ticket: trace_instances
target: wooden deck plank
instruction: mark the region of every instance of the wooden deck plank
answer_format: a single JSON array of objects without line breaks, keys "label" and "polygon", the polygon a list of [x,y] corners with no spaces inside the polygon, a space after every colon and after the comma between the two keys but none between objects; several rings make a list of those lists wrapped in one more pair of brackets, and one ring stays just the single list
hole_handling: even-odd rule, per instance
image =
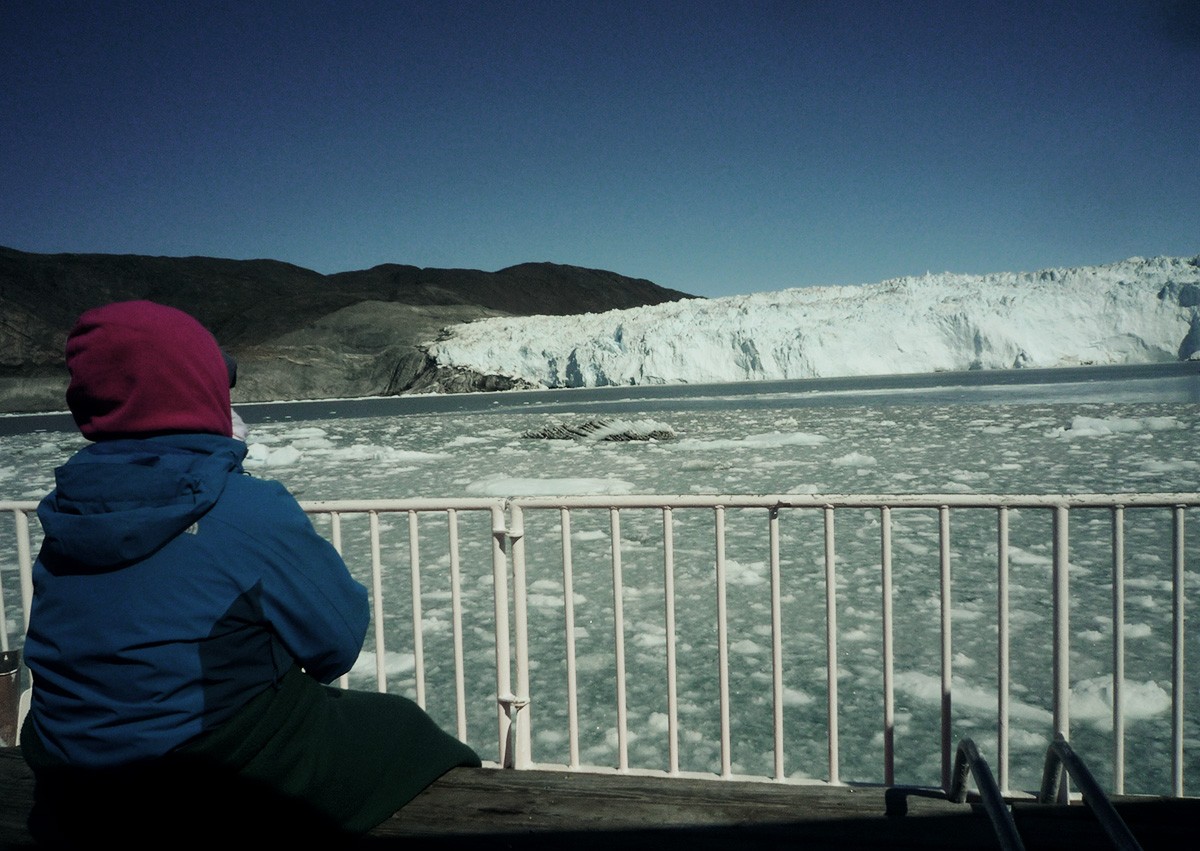
[{"label": "wooden deck plank", "polygon": [[[568,772],[453,769],[366,837],[345,841],[344,848],[422,847],[439,848],[470,846],[519,849],[582,848],[656,849],[686,847],[691,851],[706,849],[824,848],[845,850],[998,848],[990,823],[978,806],[951,804],[934,791],[899,788],[804,786]],[[1190,847],[1200,827],[1200,799],[1169,800],[1132,798],[1115,802],[1146,850]],[[1013,811],[1029,850],[1107,847],[1088,812],[1079,804],[1066,809],[1029,803],[1016,804]],[[32,799],[33,779],[18,750],[0,748],[0,850],[23,851],[34,848],[25,825]],[[178,824],[178,840],[187,839],[194,825]],[[220,814],[198,814],[198,818],[220,820]],[[241,831],[230,825],[231,843]]]},{"label": "wooden deck plank", "polygon": [[963,840],[987,843],[993,835],[986,819],[972,810],[923,793],[878,788],[861,789],[561,772],[455,769],[372,833],[372,840],[421,837],[428,843],[442,839],[447,847],[457,841],[487,837],[489,847],[582,848],[618,847],[765,848],[788,846],[855,848],[960,848]]}]

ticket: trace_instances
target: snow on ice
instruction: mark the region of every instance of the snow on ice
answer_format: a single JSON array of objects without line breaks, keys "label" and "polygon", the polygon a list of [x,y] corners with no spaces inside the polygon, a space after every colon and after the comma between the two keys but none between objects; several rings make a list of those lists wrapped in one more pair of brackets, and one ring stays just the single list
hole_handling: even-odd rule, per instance
[{"label": "snow on ice", "polygon": [[1134,258],[1109,265],[977,276],[947,273],[894,279],[871,285],[803,288],[713,299],[692,299],[647,307],[584,315],[488,319],[449,328],[447,338],[430,344],[430,353],[440,365],[515,377],[546,388],[717,382],[914,373],[954,370],[1166,362],[1200,355],[1200,256],[1190,258]]}]

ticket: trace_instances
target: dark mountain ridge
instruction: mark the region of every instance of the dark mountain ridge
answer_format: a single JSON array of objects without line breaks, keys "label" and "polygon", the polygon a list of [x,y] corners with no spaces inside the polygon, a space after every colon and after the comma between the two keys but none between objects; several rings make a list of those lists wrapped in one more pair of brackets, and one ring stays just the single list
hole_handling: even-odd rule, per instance
[{"label": "dark mountain ridge", "polygon": [[381,395],[436,389],[452,391],[511,387],[502,377],[439,373],[425,355],[423,346],[448,326],[494,315],[567,315],[655,304],[693,296],[612,272],[551,263],[526,263],[492,272],[385,264],[368,269],[326,275],[281,261],[104,254],[36,254],[0,247],[0,411],[61,410],[67,377],[62,357],[66,336],[78,315],[88,308],[115,301],[145,298],[187,310],[206,326],[240,362],[236,401]]}]

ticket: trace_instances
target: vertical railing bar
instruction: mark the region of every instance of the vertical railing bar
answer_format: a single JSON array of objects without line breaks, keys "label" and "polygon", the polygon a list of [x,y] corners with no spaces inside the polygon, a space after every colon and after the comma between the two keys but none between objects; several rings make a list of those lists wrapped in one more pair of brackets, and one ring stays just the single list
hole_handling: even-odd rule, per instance
[{"label": "vertical railing bar", "polygon": [[[1070,740],[1069,700],[1070,696],[1069,653],[1069,577],[1068,572],[1069,558],[1068,508],[1065,504],[1054,508],[1053,535],[1053,664],[1053,717],[1054,735]],[[1069,781],[1065,778],[1060,785],[1058,803],[1064,804],[1069,802]]]},{"label": "vertical railing bar", "polygon": [[784,702],[783,678],[782,601],[780,558],[779,507],[775,506],[769,509],[769,554],[770,561],[773,695],[774,747],[774,776],[777,781],[785,779],[783,708]]},{"label": "vertical railing bar", "polygon": [[674,775],[679,774],[677,669],[676,664],[676,627],[675,616],[673,512],[668,505],[662,508],[663,524],[666,651],[667,679],[668,738],[669,773]]},{"label": "vertical railing bar", "polygon": [[715,538],[715,579],[716,583],[719,696],[721,777],[728,778],[732,776],[732,761],[730,731],[730,696],[728,660],[727,603],[725,535],[725,506],[716,506],[714,510]]},{"label": "vertical railing bar", "polygon": [[883,699],[884,703],[883,734],[884,751],[883,756],[885,785],[894,786],[895,734],[894,679],[893,611],[892,538],[891,511],[890,506],[881,506],[880,511],[881,534],[882,638],[883,668]]},{"label": "vertical railing bar", "polygon": [[510,539],[512,543],[512,585],[515,649],[516,694],[511,704],[513,719],[513,767],[520,769],[528,768],[532,760],[531,721],[529,705],[530,697],[529,633],[526,578],[526,544],[522,508],[518,505],[512,505],[511,513]]},{"label": "vertical railing bar", "polygon": [[[506,548],[510,539],[504,511],[500,506],[494,506],[491,510],[493,590],[493,611],[495,634],[495,651],[498,740],[498,755],[497,760],[501,767],[509,768],[514,767],[514,756],[512,752],[513,731],[510,713],[504,703],[511,695],[511,663],[510,648],[512,640],[510,630]],[[519,507],[515,507],[513,512],[519,512]]]},{"label": "vertical railing bar", "polygon": [[1112,683],[1113,759],[1113,795],[1124,795],[1125,775],[1125,722],[1124,699],[1125,671],[1125,620],[1124,533],[1124,507],[1119,505],[1112,508],[1112,622],[1113,626],[1112,643],[1113,676]]},{"label": "vertical railing bar", "polygon": [[341,514],[338,510],[329,512],[331,536],[331,543],[340,556],[343,552]]},{"label": "vertical railing bar", "polygon": [[423,615],[421,593],[418,517],[416,510],[409,510],[408,515],[409,550],[414,663],[414,668],[416,687],[416,702],[423,710],[426,706],[425,665],[423,646]]},{"label": "vertical railing bar", "polygon": [[1184,793],[1184,709],[1185,701],[1184,670],[1185,626],[1184,587],[1185,573],[1184,506],[1175,506],[1173,514],[1173,622],[1172,685],[1172,792],[1175,797],[1182,797]]},{"label": "vertical railing bar", "polygon": [[14,518],[17,549],[18,569],[20,580],[23,616],[23,627],[28,629],[33,594],[32,579],[32,554],[30,540],[29,519],[24,510],[16,509]]},{"label": "vertical railing bar", "polygon": [[621,554],[622,545],[620,525],[620,509],[610,508],[610,517],[614,623],[614,635],[616,663],[617,736],[618,750],[618,770],[625,773],[628,769],[628,745],[626,679],[624,635],[623,584]]},{"label": "vertical railing bar", "polygon": [[380,525],[378,512],[368,511],[370,534],[372,596],[375,643],[376,665],[376,687],[381,694],[387,691],[385,660],[384,604],[382,586],[382,562],[380,542]]},{"label": "vertical railing bar", "polygon": [[1009,515],[1007,506],[1002,506],[998,508],[997,527],[997,611],[998,634],[997,643],[997,734],[998,784],[1002,794],[1009,794],[1010,705],[1011,667],[1010,596]]},{"label": "vertical railing bar", "polygon": [[826,611],[827,682],[827,707],[829,734],[828,744],[829,772],[829,783],[836,784],[840,782],[839,761],[838,693],[837,628],[834,519],[834,508],[828,504],[824,509],[824,539]]},{"label": "vertical railing bar", "polygon": [[[337,511],[331,511],[329,514],[331,544],[340,557],[343,553],[341,519],[341,513]],[[338,677],[338,684],[340,688],[345,689],[349,688],[349,671]]]},{"label": "vertical railing bar", "polygon": [[952,700],[952,607],[949,507],[944,505],[939,507],[940,614],[941,656],[941,736],[942,786],[949,791],[952,777],[952,761],[954,754]]},{"label": "vertical railing bar", "polygon": [[580,765],[579,746],[578,706],[573,578],[573,559],[571,537],[571,514],[569,508],[560,508],[561,543],[563,570],[564,620],[566,651],[567,697],[569,744],[569,766],[576,770]]},{"label": "vertical railing bar", "polygon": [[[3,586],[3,575],[0,571],[0,652],[8,653],[10,649],[8,634],[8,627],[6,610],[7,608],[6,598]],[[17,522],[17,515],[22,512],[16,509],[12,511],[15,528]],[[22,632],[24,631],[25,623],[22,623]]]},{"label": "vertical railing bar", "polygon": [[451,590],[452,622],[456,700],[456,726],[458,738],[464,742],[467,737],[467,724],[464,651],[463,644],[463,623],[461,577],[458,530],[458,516],[455,508],[447,511]]}]

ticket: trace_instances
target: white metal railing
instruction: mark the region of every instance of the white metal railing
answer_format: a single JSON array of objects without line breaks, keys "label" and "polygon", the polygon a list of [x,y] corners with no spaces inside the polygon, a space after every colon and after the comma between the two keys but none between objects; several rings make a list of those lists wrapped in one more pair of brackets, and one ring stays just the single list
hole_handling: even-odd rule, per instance
[{"label": "white metal railing", "polygon": [[[1048,723],[1042,725],[1039,753],[1057,736],[1071,737],[1072,666],[1102,671],[1111,683],[1111,788],[1113,794],[1126,794],[1129,709],[1126,695],[1126,534],[1135,511],[1141,588],[1164,588],[1170,593],[1165,659],[1140,656],[1137,665],[1169,672],[1170,723],[1155,727],[1148,739],[1156,748],[1167,742],[1168,776],[1142,792],[1183,797],[1198,754],[1184,749],[1200,720],[1185,712],[1185,512],[1200,505],[1200,493],[1102,495],[708,495],[306,501],[301,503],[372,591],[373,631],[365,649],[374,652],[376,688],[388,690],[388,647],[412,649],[412,672],[402,687],[423,707],[436,698],[454,717],[439,718],[482,752],[483,737],[470,723],[482,711],[495,711],[498,766],[813,782],[898,782],[900,717],[914,715],[911,703],[898,702],[896,664],[911,665],[913,651],[897,651],[898,560],[905,562],[903,588],[918,587],[936,610],[937,734],[907,748],[941,767],[935,777],[906,766],[906,781],[918,775],[920,784],[950,788],[957,726],[993,730],[998,783],[1006,795],[1013,792],[1013,641],[1048,614],[1050,655],[1032,676],[1049,694],[1024,698],[1033,707],[1048,703]],[[737,731],[752,688],[746,688],[748,671],[731,662],[731,647],[745,639],[747,569],[726,548],[765,553],[768,621],[755,628],[770,639],[768,671],[753,671],[769,694],[769,768],[740,769],[734,752],[744,745]],[[875,654],[847,652],[847,625],[838,616],[863,619],[863,590],[880,593],[865,622],[878,631],[878,767],[845,773],[844,718],[860,711],[859,661]],[[690,645],[715,641],[716,726],[700,738],[717,742],[714,766],[697,769],[688,752],[698,746],[682,718],[681,655],[699,656]],[[1032,590],[1032,600],[1048,599],[1049,613],[1012,606],[1013,518],[1021,517],[1022,535],[1045,535],[1027,516],[1050,518],[1047,586]],[[824,719],[809,715],[800,733],[788,715],[788,677],[800,658],[795,646],[823,632]],[[956,649],[981,633],[993,644],[994,712],[979,712],[977,706],[955,707]],[[0,503],[10,516],[23,619],[32,597],[28,517],[36,505],[30,502]],[[589,624],[612,630],[601,660],[577,650],[581,629],[576,604],[581,577],[606,606],[587,605]],[[612,701],[612,741],[590,746],[590,753],[612,753],[603,763],[585,754],[581,739],[599,726],[580,721],[600,690]],[[994,627],[974,628],[972,618],[956,613],[955,581],[995,599]],[[823,776],[797,776],[792,740],[823,739]],[[707,556],[679,555],[683,517],[708,528]],[[1106,582],[1095,578],[1096,557],[1083,566],[1071,558],[1071,546],[1096,547],[1096,529],[1104,524]],[[677,588],[681,573],[711,583],[711,619]],[[1109,619],[1110,652],[1089,654],[1080,636],[1088,624]],[[629,640],[663,636],[650,673],[636,657],[632,673]],[[641,709],[632,723],[630,677],[638,681],[636,700],[661,699],[664,711],[649,729]],[[1072,622],[1072,599],[1099,594],[1108,598],[1105,613]],[[665,755],[658,766],[631,755],[631,744],[665,736]],[[487,631],[492,645],[466,656],[466,640]],[[448,610],[450,644],[430,653]],[[580,533],[573,521],[605,514],[607,523]],[[0,613],[11,606],[5,570],[0,570]],[[966,546],[952,544],[951,518],[969,533]],[[797,579],[812,561],[820,593]],[[485,687],[478,678],[479,659],[489,654],[491,673]],[[814,526],[782,532],[782,523],[811,518]],[[936,519],[936,528],[918,530],[909,515]],[[534,742],[562,757],[536,760]],[[366,522],[365,534],[346,534],[346,522]],[[1092,569],[1088,581],[1072,583],[1071,571]],[[648,629],[651,596],[662,617]],[[439,541],[424,529],[436,521],[446,535]],[[799,601],[815,605],[802,619],[793,612]],[[405,617],[411,623],[411,636],[394,626]],[[1073,538],[1072,516],[1087,517]],[[927,554],[916,538],[937,539]],[[864,737],[856,727],[851,738],[860,751]],[[464,534],[459,518],[472,518],[474,527]],[[487,586],[487,612],[480,608],[481,587]],[[542,673],[561,664],[561,679]]]},{"label": "white metal railing", "polygon": [[[414,674],[413,699],[424,708],[427,704],[423,618],[421,541],[418,518],[422,513],[444,516],[447,526],[446,549],[452,614],[454,706],[454,728],[460,740],[469,740],[467,721],[468,700],[465,680],[459,516],[464,513],[481,513],[487,515],[491,569],[495,686],[489,701],[496,707],[498,730],[498,765],[514,765],[511,715],[521,703],[512,693],[508,585],[505,551],[507,536],[503,498],[479,499],[326,500],[301,503],[310,516],[329,518],[331,543],[346,557],[341,521],[346,515],[368,518],[369,583],[373,609],[373,634],[368,643],[375,655],[375,680],[378,691],[388,691],[386,660],[389,639],[386,628],[388,609],[385,604],[382,518],[393,515],[405,517],[407,530],[407,555],[412,629],[410,634]],[[349,686],[349,676],[341,677],[342,687]]]}]

